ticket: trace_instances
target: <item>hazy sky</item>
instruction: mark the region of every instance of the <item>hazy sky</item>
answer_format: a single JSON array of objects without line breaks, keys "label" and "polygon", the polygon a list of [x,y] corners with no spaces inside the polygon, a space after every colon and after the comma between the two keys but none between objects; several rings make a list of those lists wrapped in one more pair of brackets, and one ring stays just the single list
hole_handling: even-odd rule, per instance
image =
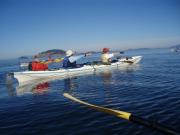
[{"label": "hazy sky", "polygon": [[112,49],[117,49],[121,50],[131,48],[136,48],[143,47],[147,48],[158,47],[166,47],[170,45],[179,44],[180,42],[180,0],[0,0],[0,55],[0,59],[17,57],[24,55],[30,55],[50,49],[72,49],[76,51],[97,51],[104,47],[108,47]]}]

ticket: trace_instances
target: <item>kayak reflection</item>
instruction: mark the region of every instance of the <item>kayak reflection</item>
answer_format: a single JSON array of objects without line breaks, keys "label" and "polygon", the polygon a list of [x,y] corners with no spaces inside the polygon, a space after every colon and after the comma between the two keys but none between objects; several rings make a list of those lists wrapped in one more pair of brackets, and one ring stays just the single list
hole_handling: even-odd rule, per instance
[{"label": "kayak reflection", "polygon": [[14,86],[13,85],[13,81],[10,75],[8,73],[6,76],[6,84],[7,92],[9,96],[16,96],[16,90]]},{"label": "kayak reflection", "polygon": [[49,83],[47,82],[43,82],[45,83],[41,83],[37,85],[32,89],[33,93],[37,93],[42,94],[47,91],[48,91],[49,87]]},{"label": "kayak reflection", "polygon": [[127,67],[122,67],[124,68],[120,67],[117,67],[110,69],[103,70],[99,72],[96,72],[97,76],[99,74],[102,78],[104,85],[109,85],[114,82],[112,80],[113,74],[116,75],[116,73],[113,73],[114,71],[119,73],[125,74],[126,72],[128,74],[135,73],[133,72],[139,69],[139,65],[138,64],[136,65],[129,66]]},{"label": "kayak reflection", "polygon": [[64,92],[72,93],[74,90],[78,88],[78,83],[76,83],[76,81],[77,77],[73,77],[75,78],[68,78],[64,79]]},{"label": "kayak reflection", "polygon": [[112,75],[111,71],[105,71],[107,72],[102,72],[101,74],[103,81],[104,85],[110,85],[111,81]]},{"label": "kayak reflection", "polygon": [[[78,80],[77,78],[81,76],[88,75],[101,76],[102,81],[105,86],[112,85],[110,84],[114,83],[114,76],[118,75],[118,77],[120,72],[120,74],[123,73],[132,73],[137,70],[139,69],[139,65],[134,65],[130,66],[121,68],[119,67],[114,67],[110,69],[107,68],[107,69],[95,71],[93,75],[91,72],[87,72],[82,74],[79,74],[75,77],[71,76],[67,76],[63,78],[59,78],[57,77],[44,79],[39,81],[38,80],[30,81],[32,82],[26,85],[21,85],[16,88],[16,93],[17,95],[21,95],[29,93],[41,94],[45,93],[50,89],[51,89],[50,83],[54,81],[56,82],[57,81],[64,84],[61,85],[64,85],[62,89],[64,90],[64,92],[72,93],[73,90],[78,89],[79,85]],[[53,88],[53,85],[52,86]]]},{"label": "kayak reflection", "polygon": [[32,83],[27,85],[21,86],[16,87],[16,94],[18,95],[22,95],[30,93],[30,94],[34,93],[35,94],[42,94],[46,93],[49,89],[50,85],[49,86],[49,82],[42,82],[38,83]]},{"label": "kayak reflection", "polygon": [[[46,93],[50,88],[51,90],[51,86],[50,83],[52,82],[50,82],[46,81],[48,82],[33,83],[26,85],[18,86],[16,89],[16,93],[17,95],[32,94],[42,94]],[[74,89],[78,88],[78,84],[75,82],[77,78],[67,78],[63,80],[64,84],[64,88],[63,88],[65,92],[72,93]]]}]

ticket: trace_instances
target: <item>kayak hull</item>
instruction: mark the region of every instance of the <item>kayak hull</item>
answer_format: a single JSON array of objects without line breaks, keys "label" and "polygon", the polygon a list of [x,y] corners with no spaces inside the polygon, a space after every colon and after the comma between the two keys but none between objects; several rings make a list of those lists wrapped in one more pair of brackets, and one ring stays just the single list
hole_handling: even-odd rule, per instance
[{"label": "kayak hull", "polygon": [[119,61],[126,63],[131,63],[136,64],[140,62],[142,58],[142,56],[133,56],[135,57],[127,58],[129,57],[125,58],[121,58]]},{"label": "kayak hull", "polygon": [[110,65],[85,65],[82,67],[78,68],[66,69],[62,69],[50,71],[51,70],[45,71],[28,71],[18,72],[14,72],[14,78],[18,79],[19,85],[22,85],[30,83],[28,82],[35,81],[43,79],[58,78],[63,78],[70,77],[82,74],[90,73],[95,71],[98,70],[103,70],[108,69],[114,67],[121,67],[126,66],[130,64],[137,64],[142,58],[142,56],[135,56],[131,58],[132,63],[123,62],[125,61],[120,60],[117,62],[113,63]]}]

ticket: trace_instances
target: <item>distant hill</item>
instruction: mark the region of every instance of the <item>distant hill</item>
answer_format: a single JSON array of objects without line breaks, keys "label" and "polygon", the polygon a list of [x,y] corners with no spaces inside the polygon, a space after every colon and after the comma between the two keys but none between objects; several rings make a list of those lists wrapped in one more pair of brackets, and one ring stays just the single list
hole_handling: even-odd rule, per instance
[{"label": "distant hill", "polygon": [[180,52],[180,44],[172,46],[171,45],[170,50],[173,52]]},{"label": "distant hill", "polygon": [[36,56],[41,57],[42,57],[50,55],[65,55],[65,51],[60,49],[51,49],[53,50],[48,50],[40,53]]},{"label": "distant hill", "polygon": [[[134,50],[148,50],[152,48],[134,48],[136,49],[131,49]],[[131,50],[130,48],[129,50]]]},{"label": "distant hill", "polygon": [[169,48],[180,48],[180,44],[176,44],[178,45],[174,45]]},{"label": "distant hill", "polygon": [[19,59],[28,59],[32,57],[30,56],[23,56],[19,57]]}]

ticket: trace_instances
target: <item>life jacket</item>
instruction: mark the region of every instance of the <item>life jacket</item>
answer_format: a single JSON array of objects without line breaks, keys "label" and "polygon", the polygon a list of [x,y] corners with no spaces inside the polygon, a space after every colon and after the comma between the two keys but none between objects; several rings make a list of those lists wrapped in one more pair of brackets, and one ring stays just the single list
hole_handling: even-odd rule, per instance
[{"label": "life jacket", "polygon": [[63,68],[75,68],[76,66],[76,62],[71,63],[69,60],[69,57],[68,56],[64,58],[63,61]]},{"label": "life jacket", "polygon": [[46,64],[35,61],[33,61],[32,64],[32,71],[43,71],[48,69],[48,65]]},{"label": "life jacket", "polygon": [[101,55],[101,62],[105,64],[110,64],[110,61],[109,54],[105,53]]}]

